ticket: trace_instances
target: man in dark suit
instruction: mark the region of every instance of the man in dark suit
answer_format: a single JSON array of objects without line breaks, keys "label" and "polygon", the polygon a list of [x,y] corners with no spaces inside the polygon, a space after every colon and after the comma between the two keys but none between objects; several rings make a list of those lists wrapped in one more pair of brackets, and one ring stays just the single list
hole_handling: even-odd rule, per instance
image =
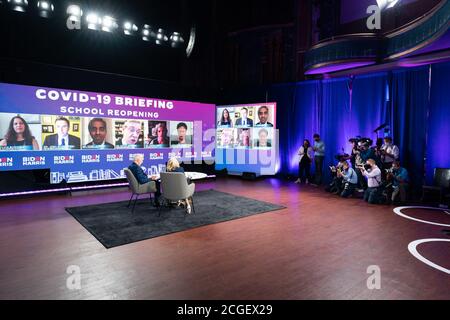
[{"label": "man in dark suit", "polygon": [[142,164],[144,159],[142,154],[138,154],[134,156],[134,161],[128,168],[133,174],[140,185],[143,185],[148,184],[149,188],[154,182],[156,184],[156,188],[157,190],[155,193],[155,206],[159,206],[159,198],[161,194],[160,189],[160,183],[155,179],[149,179],[141,167]]},{"label": "man in dark suit", "polygon": [[43,149],[80,149],[80,140],[78,137],[68,134],[70,126],[70,123],[68,119],[64,117],[58,117],[55,122],[56,132],[58,133],[46,137],[43,144]]},{"label": "man in dark suit", "polygon": [[248,127],[252,127],[253,125],[253,120],[249,118],[247,118],[248,113],[248,109],[244,107],[243,107],[240,112],[241,114],[241,118],[238,118],[235,123],[235,126]]},{"label": "man in dark suit", "polygon": [[256,125],[256,126],[263,127],[273,127],[273,124],[269,122],[268,121],[269,114],[269,110],[267,106],[262,106],[258,109],[258,113],[259,121]]},{"label": "man in dark suit", "polygon": [[107,125],[105,120],[101,118],[94,118],[88,123],[88,129],[93,142],[86,144],[85,148],[94,149],[113,149],[114,145],[106,141],[107,129]]}]

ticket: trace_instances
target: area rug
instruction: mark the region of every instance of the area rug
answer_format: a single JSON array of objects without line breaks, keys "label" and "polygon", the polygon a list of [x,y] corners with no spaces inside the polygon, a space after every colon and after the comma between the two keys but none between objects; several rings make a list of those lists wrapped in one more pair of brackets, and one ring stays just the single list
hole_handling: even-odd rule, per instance
[{"label": "area rug", "polygon": [[66,208],[69,213],[99,241],[107,248],[110,248],[139,241],[186,230],[201,226],[222,222],[285,208],[279,205],[239,196],[214,190],[207,190],[194,193],[194,200],[195,212],[185,216],[185,211],[179,207],[161,209],[161,216],[158,216],[158,209],[151,205],[149,198],[140,199],[136,204],[134,213],[127,207],[128,201],[92,205]]}]

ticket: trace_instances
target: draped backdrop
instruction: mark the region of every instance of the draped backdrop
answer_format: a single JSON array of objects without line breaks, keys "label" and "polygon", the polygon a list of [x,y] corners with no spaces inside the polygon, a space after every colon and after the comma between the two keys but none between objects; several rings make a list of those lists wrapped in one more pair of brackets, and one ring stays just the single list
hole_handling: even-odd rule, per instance
[{"label": "draped backdrop", "polygon": [[[336,164],[335,155],[344,151],[348,153],[351,149],[348,139],[358,136],[371,138],[376,142],[377,137],[391,136],[400,149],[401,162],[410,172],[413,185],[418,189],[425,181],[431,184],[434,167],[450,167],[450,63],[443,63],[434,65],[339,79],[310,81],[295,83],[274,85],[260,90],[253,98],[265,96],[266,100],[277,102],[277,126],[280,131],[280,173],[296,175],[298,166],[298,150],[304,139],[312,140],[313,133],[319,133],[326,145],[325,165]],[[376,133],[375,129],[384,124],[385,128]]]}]

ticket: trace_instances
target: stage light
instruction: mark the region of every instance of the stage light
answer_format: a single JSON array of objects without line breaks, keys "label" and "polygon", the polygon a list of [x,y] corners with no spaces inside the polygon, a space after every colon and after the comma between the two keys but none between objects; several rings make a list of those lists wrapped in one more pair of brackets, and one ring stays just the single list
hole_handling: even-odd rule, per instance
[{"label": "stage light", "polygon": [[101,19],[96,13],[92,12],[86,16],[86,20],[88,24],[88,28],[92,30],[98,30],[100,27],[102,23],[102,21]]},{"label": "stage light", "polygon": [[138,31],[138,27],[134,24],[131,22],[127,22],[129,21],[125,22],[123,26],[125,36],[126,35],[133,35]]},{"label": "stage light", "polygon": [[102,20],[102,30],[106,32],[112,32],[118,28],[118,25],[116,19],[110,16],[104,16]]},{"label": "stage light", "polygon": [[50,17],[54,11],[54,6],[51,2],[47,1],[38,1],[37,4],[38,11],[40,16],[46,18]]},{"label": "stage light", "polygon": [[171,46],[173,48],[179,47],[183,42],[184,44],[184,39],[182,38],[181,34],[177,32],[172,32],[174,33],[170,36]]},{"label": "stage light", "polygon": [[146,24],[145,24],[142,29],[142,39],[145,41],[149,41],[156,36],[152,29],[150,25]]},{"label": "stage light", "polygon": [[159,45],[163,44],[163,43],[168,41],[168,37],[165,35],[165,31],[164,30],[160,28],[156,34],[156,38],[155,43]]},{"label": "stage light", "polygon": [[10,5],[12,10],[20,12],[25,12],[28,6],[28,1],[26,0],[8,0],[8,4]]},{"label": "stage light", "polygon": [[399,1],[400,0],[377,0],[378,7],[382,10],[391,8],[395,6]]}]

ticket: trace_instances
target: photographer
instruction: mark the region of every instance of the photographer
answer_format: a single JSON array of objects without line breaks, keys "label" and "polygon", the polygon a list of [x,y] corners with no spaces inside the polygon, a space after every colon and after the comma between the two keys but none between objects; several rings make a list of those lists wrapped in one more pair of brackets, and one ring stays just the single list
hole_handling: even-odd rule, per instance
[{"label": "photographer", "polygon": [[350,155],[347,155],[342,159],[346,160],[350,160],[353,169],[354,168],[356,167],[356,160],[358,153],[359,155],[358,144],[358,139],[354,138],[350,138],[352,139],[349,139],[349,143],[350,143],[352,148],[351,153]]},{"label": "photographer", "polygon": [[385,137],[384,139],[384,143],[381,147],[380,153],[381,155],[381,159],[383,166],[384,169],[387,169],[391,168],[394,161],[398,160],[399,156],[399,148],[395,145],[392,142],[392,138],[390,137]]},{"label": "photographer", "polygon": [[325,188],[325,191],[330,192],[334,194],[338,194],[342,192],[343,179],[342,175],[338,174],[343,171],[342,170],[343,166],[346,161],[344,161],[340,160],[338,164],[335,166],[331,166],[330,168],[333,179],[331,183]]},{"label": "photographer", "polygon": [[337,173],[338,178],[339,176],[343,178],[344,187],[340,195],[341,197],[346,198],[353,194],[357,186],[358,180],[358,178],[355,170],[349,166],[348,162],[346,161],[342,163],[342,169],[338,170]]},{"label": "photographer", "polygon": [[376,164],[375,159],[369,159],[366,161],[368,168],[363,166],[359,167],[363,175],[367,177],[368,187],[365,191],[364,196],[364,200],[372,204],[376,204],[379,203],[380,193],[380,188],[382,181],[381,175],[381,171]]},{"label": "photographer", "polygon": [[402,203],[406,202],[407,194],[407,190],[409,186],[409,181],[408,172],[405,168],[401,167],[399,161],[395,161],[392,163],[392,167],[387,176],[392,179],[393,188],[393,192],[391,198],[393,203],[400,193],[400,199]]},{"label": "photographer", "polygon": [[[355,153],[355,168],[359,168],[365,165],[367,160],[375,158],[374,150],[370,147],[371,143],[370,139],[362,139],[357,142],[357,147],[355,151],[351,151]],[[356,170],[358,178],[358,187],[363,190],[367,189],[367,182],[364,178],[361,170]]]}]

